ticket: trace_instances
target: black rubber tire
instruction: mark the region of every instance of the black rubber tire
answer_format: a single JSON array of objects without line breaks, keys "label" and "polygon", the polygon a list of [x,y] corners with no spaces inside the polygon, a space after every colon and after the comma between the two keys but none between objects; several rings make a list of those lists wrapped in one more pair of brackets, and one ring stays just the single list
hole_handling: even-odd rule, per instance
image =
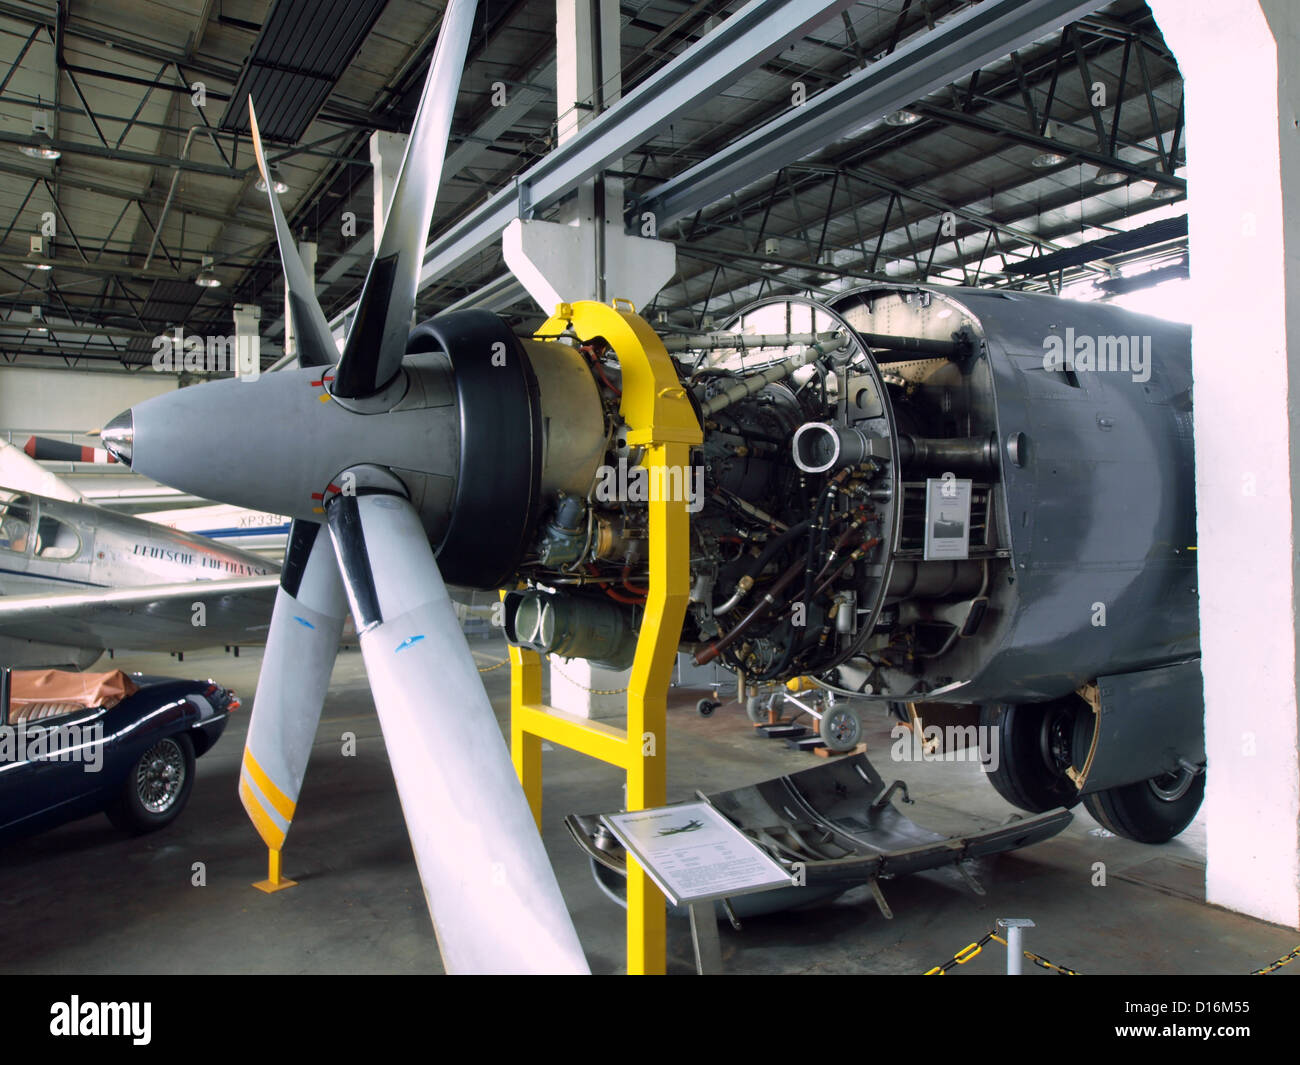
[{"label": "black rubber tire", "polygon": [[1115,834],[1137,842],[1155,844],[1167,842],[1182,832],[1194,818],[1204,798],[1205,775],[1202,771],[1194,777],[1183,794],[1173,800],[1161,798],[1153,788],[1153,781],[1143,781],[1086,795],[1083,800],[1086,809],[1103,827]]},{"label": "black rubber tire", "polygon": [[996,791],[1010,803],[1026,811],[1037,813],[1062,807],[1069,808],[1080,802],[1077,790],[1072,782],[1049,763],[1042,751],[1041,737],[1045,715],[1055,704],[996,704],[980,706],[980,726],[995,731],[997,738],[998,766],[986,773]]},{"label": "black rubber tire", "polygon": [[[161,829],[176,819],[186,804],[193,786],[195,770],[195,755],[191,739],[182,732],[160,740],[143,753],[132,766],[118,796],[104,811],[110,822],[121,831],[137,835]],[[175,772],[179,768],[179,785],[173,788],[164,780],[159,779],[159,772]],[[156,793],[159,787],[163,787],[163,794]]]},{"label": "black rubber tire", "polygon": [[819,736],[827,748],[838,753],[846,753],[858,745],[861,740],[862,729],[859,717],[851,707],[841,705],[826,707],[818,727]]},{"label": "black rubber tire", "polygon": [[719,702],[707,699],[700,699],[696,705],[697,712],[703,717],[708,717],[712,715],[714,711],[720,707],[721,703]]}]

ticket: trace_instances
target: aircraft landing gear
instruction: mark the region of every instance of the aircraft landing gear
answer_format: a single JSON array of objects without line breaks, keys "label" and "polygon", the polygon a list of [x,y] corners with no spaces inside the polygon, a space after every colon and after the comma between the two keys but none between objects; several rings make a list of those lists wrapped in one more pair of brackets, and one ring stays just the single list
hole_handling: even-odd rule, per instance
[{"label": "aircraft landing gear", "polygon": [[[1081,798],[1066,771],[1082,762],[1091,744],[1095,718],[1085,700],[1074,694],[1041,704],[999,704],[981,707],[980,724],[994,731],[997,759],[988,769],[989,780],[1003,798],[1022,809],[1037,813],[1057,807],[1073,807]],[[1195,816],[1204,796],[1204,768],[1186,765],[1177,772],[1088,794],[1082,797],[1085,808],[1107,830],[1139,843],[1164,843],[1183,831]]]},{"label": "aircraft landing gear", "polygon": [[1205,776],[1203,769],[1183,769],[1176,773],[1087,795],[1083,800],[1086,810],[1106,829],[1118,835],[1143,843],[1163,843],[1182,832],[1196,815],[1204,796]]},{"label": "aircraft landing gear", "polygon": [[1086,731],[1078,748],[1085,751],[1091,737],[1092,719],[1087,705],[1076,695],[1047,703],[985,705],[980,708],[980,726],[992,732],[989,749],[998,753],[995,762],[988,767],[988,779],[1002,797],[1019,808],[1036,813],[1059,807],[1072,807],[1079,802],[1077,790],[1065,772],[1071,767],[1077,731]]}]

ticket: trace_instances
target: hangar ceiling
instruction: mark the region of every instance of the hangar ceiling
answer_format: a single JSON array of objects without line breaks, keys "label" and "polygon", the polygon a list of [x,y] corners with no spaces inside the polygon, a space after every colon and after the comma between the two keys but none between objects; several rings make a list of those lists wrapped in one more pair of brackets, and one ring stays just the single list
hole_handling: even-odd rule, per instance
[{"label": "hangar ceiling", "polygon": [[[262,307],[264,364],[275,361],[282,332],[283,290],[275,242],[247,131],[246,99],[255,98],[271,157],[288,187],[281,199],[295,232],[317,243],[321,303],[332,319],[357,299],[372,248],[371,130],[407,130],[445,5],[437,0],[158,0],[0,2],[0,355],[8,363],[138,371],[150,363],[153,337],[164,331],[227,335],[237,302]],[[647,312],[663,328],[704,329],[761,294],[838,290],[872,277],[1053,291],[1086,277],[1121,288],[1120,268],[1140,262],[1174,276],[1186,271],[1182,80],[1144,2],[1119,0],[921,98],[887,119],[864,112],[860,128],[692,211],[659,232],[678,246],[678,272]],[[972,4],[947,0],[858,1],[685,115],[666,121],[622,158],[629,204],[635,204],[791,108],[796,81],[810,99],[931,34]],[[547,155],[553,145],[556,118],[553,4],[482,0],[455,117],[448,166],[431,233],[435,240]],[[625,95],[745,6],[740,0],[629,0],[620,5]],[[508,276],[497,246],[467,257],[420,293],[421,315],[472,302],[531,323],[538,311]],[[48,112],[57,161],[32,158],[34,108]],[[221,287],[196,286],[208,258]],[[30,241],[52,222],[54,233],[35,254]],[[506,106],[494,106],[493,83],[505,84]]]}]

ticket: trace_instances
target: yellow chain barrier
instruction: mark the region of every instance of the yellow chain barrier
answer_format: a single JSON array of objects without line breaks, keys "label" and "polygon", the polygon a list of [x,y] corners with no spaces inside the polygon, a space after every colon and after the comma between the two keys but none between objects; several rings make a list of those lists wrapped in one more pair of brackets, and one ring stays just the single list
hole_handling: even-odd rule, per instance
[{"label": "yellow chain barrier", "polygon": [[[984,945],[991,941],[1007,946],[1006,940],[994,931],[990,931],[978,941],[970,944],[957,953],[948,961],[927,971],[922,975],[942,975],[957,965],[963,965],[980,953]],[[1022,955],[1037,965],[1061,975],[1077,976],[1082,974],[1068,967],[1056,964],[1046,958],[1025,949]],[[1266,975],[1300,958],[1300,945],[1291,951],[1267,966],[1252,971],[1247,975]]]},{"label": "yellow chain barrier", "polygon": [[978,941],[969,944],[958,952],[949,960],[927,971],[924,975],[943,975],[950,969],[958,965],[963,965],[978,955],[986,943],[997,938],[992,931]]},{"label": "yellow chain barrier", "polygon": [[626,693],[629,689],[625,687],[618,689],[596,689],[588,687],[570,677],[552,663],[551,666],[553,673],[557,674],[569,683],[582,690],[591,694],[602,695],[617,695]]},{"label": "yellow chain barrier", "polygon": [[1272,972],[1300,958],[1300,946],[1298,946],[1287,954],[1278,959],[1269,965],[1253,971],[1248,975],[1264,975]]}]

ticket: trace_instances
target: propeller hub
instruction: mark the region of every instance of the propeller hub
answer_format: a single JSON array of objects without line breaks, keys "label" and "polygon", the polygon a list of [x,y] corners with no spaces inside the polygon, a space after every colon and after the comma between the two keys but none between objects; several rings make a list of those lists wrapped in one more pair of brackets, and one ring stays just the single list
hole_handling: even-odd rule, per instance
[{"label": "propeller hub", "polygon": [[100,436],[107,451],[122,464],[130,467],[132,460],[134,441],[134,417],[130,409],[113,418],[101,431]]}]

